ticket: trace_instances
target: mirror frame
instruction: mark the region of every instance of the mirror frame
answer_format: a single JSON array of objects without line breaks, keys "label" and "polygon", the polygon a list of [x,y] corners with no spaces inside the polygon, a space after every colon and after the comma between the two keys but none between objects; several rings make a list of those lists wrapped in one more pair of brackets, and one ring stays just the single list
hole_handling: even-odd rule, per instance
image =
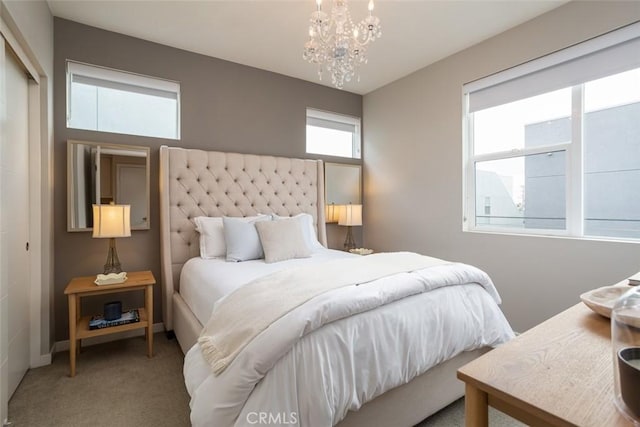
[{"label": "mirror frame", "polygon": [[[354,204],[362,204],[362,165],[360,164],[337,163],[325,162],[325,205],[329,205],[333,203],[337,205],[343,205],[351,203]],[[338,179],[335,175],[336,172],[341,173],[357,174],[357,200],[351,200],[338,203],[334,201],[330,200],[330,193],[329,195],[330,188],[329,181],[332,179]],[[355,181],[355,176],[348,179]],[[346,185],[352,185],[350,182]]]},{"label": "mirror frame", "polygon": [[146,203],[147,219],[146,224],[141,226],[132,226],[130,230],[149,230],[151,226],[150,218],[151,214],[150,207],[150,148],[143,146],[126,145],[75,140],[67,140],[67,232],[79,232],[92,231],[93,227],[73,227],[73,223],[72,212],[73,212],[76,198],[74,182],[73,151],[73,146],[78,145],[85,145],[87,146],[129,151],[140,151],[145,153],[146,157],[146,161],[145,165],[146,171],[146,191],[147,195],[145,205]]}]

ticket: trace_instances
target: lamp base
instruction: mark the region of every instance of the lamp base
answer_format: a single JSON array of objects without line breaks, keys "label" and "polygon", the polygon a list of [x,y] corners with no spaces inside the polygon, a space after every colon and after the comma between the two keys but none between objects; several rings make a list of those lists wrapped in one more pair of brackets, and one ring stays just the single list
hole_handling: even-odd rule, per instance
[{"label": "lamp base", "polygon": [[355,240],[354,240],[352,232],[352,228],[351,226],[347,226],[347,232],[346,239],[344,245],[344,250],[347,251],[351,250],[356,248]]},{"label": "lamp base", "polygon": [[109,248],[107,257],[106,262],[104,266],[104,274],[117,273],[121,273],[122,271],[121,265],[117,254],[115,242],[115,238],[109,238]]}]

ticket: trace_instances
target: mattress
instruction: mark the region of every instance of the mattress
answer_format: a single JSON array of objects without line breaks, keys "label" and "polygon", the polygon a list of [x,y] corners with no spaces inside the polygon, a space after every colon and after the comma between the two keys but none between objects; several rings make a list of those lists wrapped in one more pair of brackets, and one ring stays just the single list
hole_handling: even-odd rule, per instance
[{"label": "mattress", "polygon": [[213,306],[215,302],[239,287],[257,278],[289,268],[319,262],[342,258],[360,256],[341,251],[326,249],[319,249],[314,252],[311,257],[307,258],[294,259],[270,264],[265,262],[264,259],[241,262],[228,262],[223,259],[204,259],[197,257],[190,259],[183,267],[180,279],[180,295],[202,325],[206,324],[210,317]]}]

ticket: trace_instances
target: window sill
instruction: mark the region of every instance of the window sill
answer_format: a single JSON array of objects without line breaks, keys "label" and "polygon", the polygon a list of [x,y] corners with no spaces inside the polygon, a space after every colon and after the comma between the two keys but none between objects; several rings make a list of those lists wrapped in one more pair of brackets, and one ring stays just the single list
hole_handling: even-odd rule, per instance
[{"label": "window sill", "polygon": [[523,233],[509,232],[496,230],[462,229],[463,233],[482,234],[516,237],[539,238],[545,238],[569,240],[588,241],[610,243],[635,244],[640,244],[640,240],[630,238],[628,239],[616,237],[580,236],[562,235],[556,234],[546,234],[540,233],[536,234],[532,233]]}]

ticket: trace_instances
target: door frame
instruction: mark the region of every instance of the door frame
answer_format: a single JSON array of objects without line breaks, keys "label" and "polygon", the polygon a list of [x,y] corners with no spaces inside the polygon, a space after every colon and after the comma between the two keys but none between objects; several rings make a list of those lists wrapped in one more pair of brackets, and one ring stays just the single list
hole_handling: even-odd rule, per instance
[{"label": "door frame", "polygon": [[[29,365],[33,368],[50,364],[52,355],[50,341],[50,315],[51,311],[50,296],[51,264],[48,260],[52,254],[48,251],[43,252],[43,240],[52,242],[52,238],[44,238],[46,232],[51,233],[51,220],[43,221],[47,215],[51,217],[52,209],[48,202],[52,198],[48,193],[53,191],[46,186],[43,174],[37,172],[46,170],[48,176],[51,170],[49,164],[42,164],[50,158],[47,148],[49,145],[47,124],[47,80],[36,68],[37,61],[31,59],[30,51],[23,38],[16,37],[19,32],[16,25],[10,19],[10,15],[4,12],[0,18],[0,34],[29,74],[28,100],[29,106],[28,114],[29,126],[28,148],[29,154],[29,238],[28,264],[30,272],[29,285],[30,336],[29,352],[30,356]],[[3,130],[0,140],[6,140]],[[5,97],[4,88],[0,96]],[[3,58],[2,67],[6,66]],[[5,72],[0,73],[4,77]]]}]

